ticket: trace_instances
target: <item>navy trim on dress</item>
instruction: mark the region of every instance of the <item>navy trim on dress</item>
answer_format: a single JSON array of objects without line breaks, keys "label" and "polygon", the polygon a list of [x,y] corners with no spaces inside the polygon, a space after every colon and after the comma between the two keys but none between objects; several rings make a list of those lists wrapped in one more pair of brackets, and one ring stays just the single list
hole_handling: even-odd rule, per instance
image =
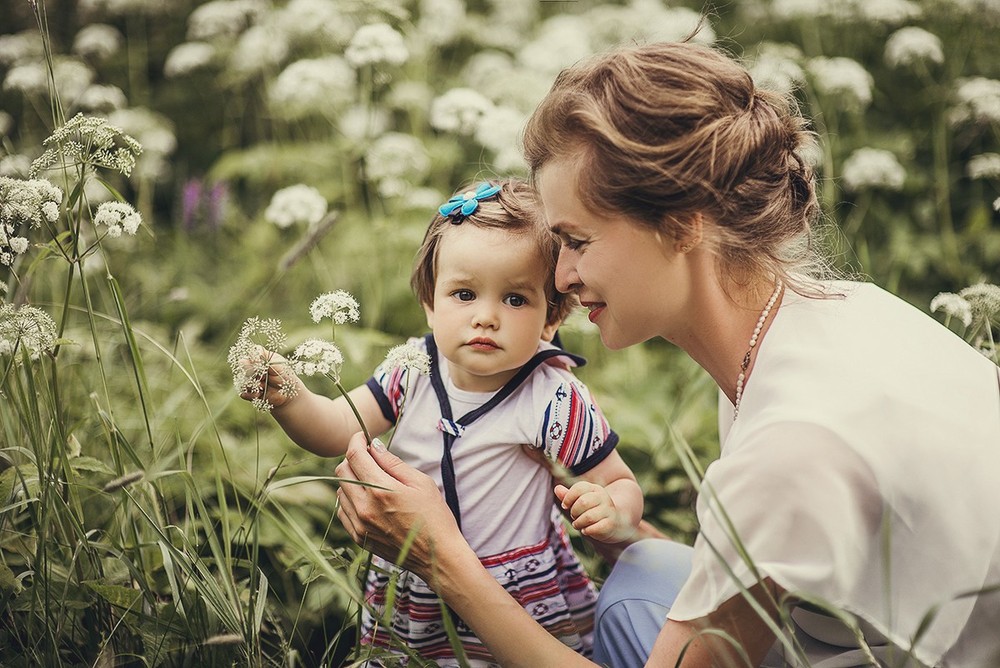
[{"label": "navy trim on dress", "polygon": [[372,393],[378,404],[384,417],[393,425],[396,421],[396,417],[394,413],[394,408],[381,385],[373,375],[364,383]]}]

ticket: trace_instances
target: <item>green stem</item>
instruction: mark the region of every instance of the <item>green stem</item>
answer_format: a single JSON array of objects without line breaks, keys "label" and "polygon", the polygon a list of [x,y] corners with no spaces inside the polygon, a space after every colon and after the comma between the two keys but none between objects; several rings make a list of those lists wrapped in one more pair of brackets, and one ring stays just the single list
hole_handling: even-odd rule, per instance
[{"label": "green stem", "polygon": [[339,379],[334,379],[335,385],[347,402],[355,416],[365,437],[367,445],[370,445],[372,441],[370,434],[364,421],[353,401]]}]

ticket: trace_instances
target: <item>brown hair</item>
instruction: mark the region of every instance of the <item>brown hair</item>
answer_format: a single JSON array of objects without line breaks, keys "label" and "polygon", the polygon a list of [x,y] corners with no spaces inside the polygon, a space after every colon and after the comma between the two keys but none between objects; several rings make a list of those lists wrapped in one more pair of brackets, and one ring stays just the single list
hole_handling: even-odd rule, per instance
[{"label": "brown hair", "polygon": [[688,42],[649,44],[598,55],[564,70],[528,121],[523,138],[525,156],[533,176],[549,160],[573,155],[580,161],[578,193],[585,207],[596,213],[616,213],[679,240],[687,236],[696,213],[703,213],[715,222],[719,233],[714,241],[723,277],[741,282],[766,276],[782,278],[792,289],[805,290],[795,277],[823,265],[811,247],[811,227],[818,215],[814,174],[800,152],[814,141],[791,99],[755,87],[749,73],[731,58],[711,48]]},{"label": "brown hair", "polygon": [[[441,238],[454,224],[471,225],[482,228],[502,230],[511,234],[530,236],[535,242],[540,257],[545,264],[546,274],[545,294],[548,302],[547,315],[547,324],[557,323],[566,317],[576,304],[575,297],[559,292],[555,286],[555,269],[559,251],[559,242],[548,231],[542,220],[540,206],[536,192],[528,182],[522,179],[505,179],[490,183],[501,187],[496,196],[481,200],[475,212],[465,217],[446,216],[436,213],[430,223],[417,254],[411,278],[411,286],[421,304],[433,305],[436,276],[437,257]],[[478,183],[458,190],[456,194],[475,189]]]}]

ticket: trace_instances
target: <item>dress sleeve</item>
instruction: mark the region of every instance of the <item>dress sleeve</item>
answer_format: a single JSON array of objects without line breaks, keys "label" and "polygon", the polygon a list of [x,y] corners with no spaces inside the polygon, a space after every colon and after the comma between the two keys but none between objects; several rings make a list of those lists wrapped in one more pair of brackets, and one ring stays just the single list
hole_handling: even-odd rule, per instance
[{"label": "dress sleeve", "polygon": [[845,605],[852,593],[870,579],[870,570],[878,568],[883,502],[875,477],[865,460],[834,434],[814,425],[790,424],[766,427],[732,454],[725,455],[708,467],[700,488],[697,508],[700,530],[695,543],[692,570],[667,617],[681,622],[706,616],[744,589],[768,577],[787,592],[808,592],[836,605]]},{"label": "dress sleeve", "polygon": [[559,384],[545,409],[541,426],[533,446],[542,449],[548,458],[567,468],[575,475],[585,473],[602,461],[613,451],[618,442],[618,435],[613,431],[588,390],[582,383],[574,380],[566,380]]}]

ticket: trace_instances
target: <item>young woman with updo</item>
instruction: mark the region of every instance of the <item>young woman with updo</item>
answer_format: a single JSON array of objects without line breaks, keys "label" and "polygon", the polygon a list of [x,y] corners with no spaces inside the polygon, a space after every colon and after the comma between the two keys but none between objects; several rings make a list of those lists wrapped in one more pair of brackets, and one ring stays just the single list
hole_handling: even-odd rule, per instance
[{"label": "young woman with updo", "polygon": [[[689,42],[625,48],[584,61],[562,72],[526,126],[523,148],[552,232],[561,240],[556,287],[577,295],[609,348],[618,349],[658,337],[680,346],[718,383],[721,456],[706,468],[697,503],[700,531],[693,547],[663,539],[648,525],[627,541],[599,597],[594,661],[609,666],[998,666],[1000,658],[1000,369],[932,318],[873,284],[834,279],[812,241],[818,211],[812,169],[802,156],[813,140],[791,100],[756,88],[746,69],[721,52]],[[480,637],[504,666],[587,666],[530,619],[478,564],[432,483],[387,453],[356,438],[337,474],[389,488],[342,485],[340,518],[353,537],[392,559],[414,534],[406,560]]]}]

